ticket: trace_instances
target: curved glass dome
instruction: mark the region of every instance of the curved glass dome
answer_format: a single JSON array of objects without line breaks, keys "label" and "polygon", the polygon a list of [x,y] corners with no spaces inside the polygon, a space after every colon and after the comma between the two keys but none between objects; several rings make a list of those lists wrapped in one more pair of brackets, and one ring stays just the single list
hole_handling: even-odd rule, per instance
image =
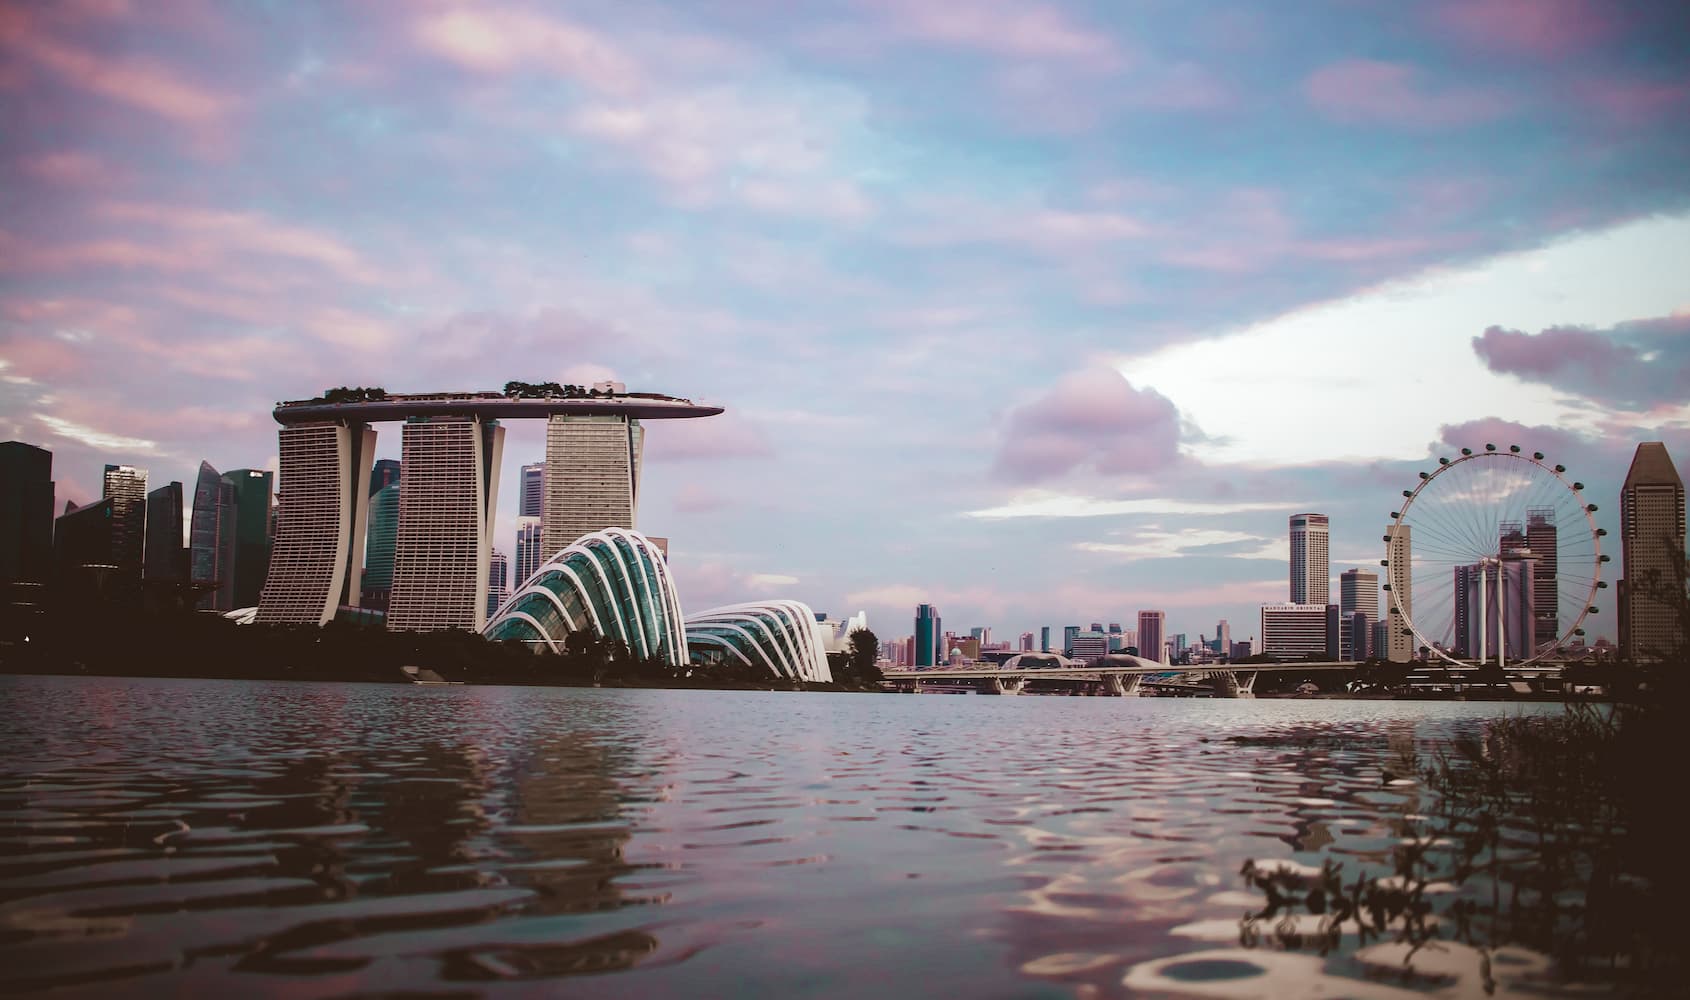
[{"label": "curved glass dome", "polygon": [[825,651],[817,635],[816,618],[810,607],[802,602],[785,600],[737,604],[712,609],[693,615],[686,620],[686,638],[688,645],[701,653],[716,652],[744,664],[769,670],[776,677],[815,682],[830,682],[832,678]]},{"label": "curved glass dome", "polygon": [[682,666],[687,662],[687,648],[678,596],[661,553],[649,539],[637,532],[614,527],[585,535],[549,559],[499,609],[482,633],[492,640],[515,640],[561,652],[569,633],[584,631],[624,642],[637,657],[658,656],[671,665]]}]

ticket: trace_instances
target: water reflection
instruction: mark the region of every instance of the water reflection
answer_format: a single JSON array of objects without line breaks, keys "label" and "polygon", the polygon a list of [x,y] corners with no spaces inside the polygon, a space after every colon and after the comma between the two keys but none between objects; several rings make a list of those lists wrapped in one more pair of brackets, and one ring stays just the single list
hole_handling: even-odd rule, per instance
[{"label": "water reflection", "polygon": [[1261,904],[1236,881],[1244,857],[1315,867],[1322,856],[1385,858],[1417,804],[1412,757],[1426,742],[1477,724],[1483,706],[1090,699],[951,699],[700,692],[621,692],[0,678],[9,712],[0,714],[0,990],[60,988],[88,993],[226,995],[241,990],[331,995],[568,990],[598,994],[973,995],[1038,992],[1123,995],[1134,982],[1224,982],[1242,914]]}]

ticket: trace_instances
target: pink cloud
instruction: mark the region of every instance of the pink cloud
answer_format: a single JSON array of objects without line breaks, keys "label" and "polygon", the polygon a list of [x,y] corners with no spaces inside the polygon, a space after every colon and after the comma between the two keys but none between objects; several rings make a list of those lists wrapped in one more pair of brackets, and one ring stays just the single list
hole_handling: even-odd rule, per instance
[{"label": "pink cloud", "polygon": [[1630,322],[1603,331],[1580,327],[1551,327],[1534,335],[1493,326],[1471,341],[1476,353],[1491,371],[1547,385],[1608,405],[1626,408],[1682,407],[1685,387],[1690,384],[1690,314]]},{"label": "pink cloud", "polygon": [[423,14],[411,24],[412,36],[422,49],[470,71],[487,74],[507,74],[519,71],[542,72],[575,79],[597,90],[622,93],[635,89],[642,76],[640,68],[630,56],[596,32],[578,24],[514,7],[466,6]]},{"label": "pink cloud", "polygon": [[51,185],[77,188],[110,187],[118,176],[100,159],[86,153],[74,151],[62,151],[31,156],[23,160],[22,167],[27,173]]},{"label": "pink cloud", "polygon": [[1009,413],[994,465],[995,474],[1020,482],[1032,482],[1059,477],[1079,469],[1090,469],[1099,474],[1140,474],[1159,471],[1177,460],[1181,431],[1179,413],[1172,403],[1152,389],[1137,390],[1113,368],[1090,368],[1066,375],[1044,394]]},{"label": "pink cloud", "polygon": [[648,425],[644,456],[651,461],[673,461],[771,458],[775,453],[762,427],[730,409],[719,416],[652,422]]},{"label": "pink cloud", "polygon": [[1467,43],[1486,48],[1514,51],[1544,58],[1564,56],[1599,45],[1610,37],[1619,25],[1612,13],[1618,5],[1597,0],[1450,0],[1433,10],[1434,21],[1447,32]]},{"label": "pink cloud", "polygon": [[1607,118],[1628,125],[1640,125],[1670,116],[1681,115],[1690,104],[1690,82],[1625,80],[1607,77],[1586,81],[1576,86],[1575,91],[1580,100]]},{"label": "pink cloud", "polygon": [[986,0],[953,0],[941,3],[876,2],[894,33],[900,37],[982,52],[996,56],[1017,59],[1042,59],[1076,61],[1100,68],[1114,68],[1122,62],[1122,53],[1108,34],[1078,24],[1056,7]]},{"label": "pink cloud", "polygon": [[1315,108],[1336,121],[1357,124],[1374,124],[1422,129],[1468,126],[1496,119],[1509,111],[1509,102],[1497,93],[1474,89],[1448,88],[1434,92],[1426,89],[1416,68],[1403,64],[1353,58],[1323,67],[1309,76],[1304,85],[1305,96]]},{"label": "pink cloud", "polygon": [[52,73],[70,85],[122,104],[182,123],[203,124],[227,114],[235,104],[228,98],[212,89],[181,78],[172,68],[154,61],[90,51],[59,40],[24,7],[10,6],[0,10],[0,49],[10,50],[16,58]]}]

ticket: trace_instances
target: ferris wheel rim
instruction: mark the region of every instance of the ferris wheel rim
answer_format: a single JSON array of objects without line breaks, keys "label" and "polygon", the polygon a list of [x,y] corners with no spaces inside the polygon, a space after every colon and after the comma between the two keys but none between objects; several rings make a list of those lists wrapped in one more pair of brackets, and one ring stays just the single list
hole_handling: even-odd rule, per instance
[{"label": "ferris wheel rim", "polygon": [[[1596,524],[1592,506],[1585,503],[1579,483],[1567,479],[1564,467],[1548,465],[1540,452],[1524,453],[1516,444],[1503,451],[1488,443],[1482,452],[1464,448],[1456,459],[1439,458],[1437,467],[1430,473],[1421,473],[1417,484],[1405,497],[1400,509],[1391,515],[1392,522],[1387,531],[1387,580],[1391,578],[1393,567],[1389,566],[1390,543],[1423,490],[1447,471],[1470,461],[1499,458],[1523,461],[1543,471],[1558,481],[1575,500],[1588,525],[1593,546],[1591,561],[1591,578],[1577,614],[1567,628],[1546,648],[1513,662],[1518,666],[1530,665],[1548,656],[1581,630],[1584,621],[1594,609],[1594,601],[1601,584],[1601,538],[1603,533]],[[1454,657],[1428,639],[1401,605],[1399,593],[1395,587],[1387,586],[1390,608],[1407,626],[1421,648],[1449,665],[1469,669],[1477,668],[1480,664]],[[1413,582],[1411,553],[1409,572],[1410,586]]]}]

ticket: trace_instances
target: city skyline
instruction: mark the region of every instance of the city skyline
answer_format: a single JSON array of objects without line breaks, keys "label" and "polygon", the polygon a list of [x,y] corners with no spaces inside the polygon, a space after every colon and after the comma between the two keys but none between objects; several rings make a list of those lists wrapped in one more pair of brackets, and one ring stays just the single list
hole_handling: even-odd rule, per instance
[{"label": "city skyline", "polygon": [[[676,388],[729,408],[720,419],[650,429],[640,471],[640,530],[672,539],[677,586],[700,607],[782,595],[891,624],[922,602],[1002,636],[1165,609],[1169,634],[1203,632],[1221,617],[1244,639],[1265,603],[1285,600],[1285,518],[1312,509],[1331,517],[1330,573],[1378,566],[1386,513],[1430,460],[1491,441],[1542,450],[1590,485],[1599,524],[1619,539],[1619,490],[1638,440],[1690,455],[1690,308],[1675,261],[1690,255],[1689,135],[1671,126],[1690,108],[1681,12],[1668,5],[1567,3],[1568,17],[1533,29],[1492,3],[1416,5],[1387,27],[1343,4],[1308,11],[1333,30],[1311,33],[1233,5],[1135,10],[1086,3],[1041,6],[1018,26],[986,4],[937,19],[894,5],[788,12],[776,19],[633,3],[600,9],[356,10],[334,31],[296,9],[205,9],[153,21],[117,6],[31,6],[1,41],[19,68],[2,177],[13,196],[0,315],[0,435],[52,450],[58,505],[97,501],[105,463],[147,468],[152,484],[194,483],[196,468],[275,470],[274,402],[342,384],[495,387],[512,377]],[[491,543],[514,553],[520,468],[546,459],[542,427],[511,428]],[[66,70],[53,51],[109,63],[130,85]],[[1617,638],[1615,590],[1607,590],[1589,635]],[[585,38],[595,58],[572,61],[544,39]],[[386,434],[371,458],[398,458],[398,434]]]}]

